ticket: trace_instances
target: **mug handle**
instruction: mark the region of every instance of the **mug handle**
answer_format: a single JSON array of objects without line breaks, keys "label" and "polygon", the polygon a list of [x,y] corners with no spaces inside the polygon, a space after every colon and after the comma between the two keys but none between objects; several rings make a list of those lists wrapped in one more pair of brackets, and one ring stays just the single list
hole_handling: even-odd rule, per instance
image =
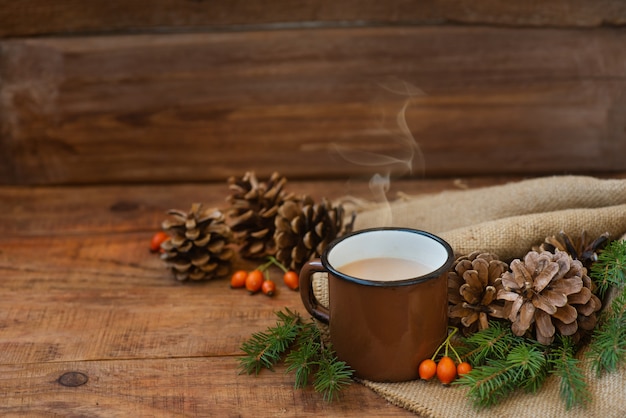
[{"label": "mug handle", "polygon": [[313,317],[326,324],[329,324],[329,311],[325,306],[321,305],[315,296],[312,286],[313,285],[312,276],[314,273],[327,272],[319,259],[315,259],[308,262],[302,266],[299,276],[300,292],[303,304],[306,309]]}]

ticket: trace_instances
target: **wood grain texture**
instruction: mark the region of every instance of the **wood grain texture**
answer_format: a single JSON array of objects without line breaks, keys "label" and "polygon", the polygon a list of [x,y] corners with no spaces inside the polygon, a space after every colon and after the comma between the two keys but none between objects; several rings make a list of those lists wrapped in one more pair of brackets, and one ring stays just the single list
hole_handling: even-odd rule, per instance
[{"label": "wood grain texture", "polygon": [[[41,184],[214,181],[252,169],[263,174],[276,170],[292,178],[343,178],[390,170],[400,174],[410,166],[414,175],[438,176],[617,171],[625,168],[626,136],[626,29],[572,30],[470,27],[372,27],[218,33],[19,39],[1,41],[0,85],[0,184]],[[426,93],[410,97],[405,119],[412,138],[398,128],[396,117],[415,87]]]},{"label": "wood grain texture", "polygon": [[[151,234],[110,234],[89,236],[43,237],[0,239],[0,271],[4,288],[0,301],[3,307],[0,318],[3,329],[0,345],[0,363],[15,364],[54,361],[186,357],[238,355],[242,337],[263,329],[277,320],[273,312],[287,306],[304,314],[298,293],[281,286],[276,297],[269,298],[261,294],[251,295],[243,289],[232,290],[227,279],[198,283],[181,284],[175,280],[158,256],[147,251],[146,245]],[[271,273],[278,284],[282,277],[277,269]],[[241,262],[236,267],[252,268],[253,264]]]},{"label": "wood grain texture", "polygon": [[[195,201],[224,211],[228,207],[226,200],[229,190],[225,182],[205,184],[149,185],[128,187],[119,185],[68,187],[22,187],[8,186],[0,187],[0,232],[3,237],[13,236],[26,237],[59,237],[78,234],[98,234],[143,233],[146,243],[154,231],[160,228],[161,222],[167,217],[166,212],[170,209],[188,210]],[[288,181],[284,188],[288,193],[306,194],[318,201],[324,198],[335,200],[344,196],[348,196],[367,201],[375,201],[378,197],[371,192],[367,177],[324,182],[321,188],[319,182],[309,181]],[[391,201],[405,194],[414,195],[503,183],[515,178],[503,177],[428,180],[424,179],[392,179],[386,196]],[[259,176],[259,180],[266,181],[267,177]]]},{"label": "wood grain texture", "polygon": [[[346,417],[416,417],[412,413],[390,404],[368,389],[356,384],[350,386],[343,394],[342,400],[329,404],[320,400],[319,395],[309,389],[294,391],[292,376],[279,366],[274,373],[261,373],[258,377],[236,374],[236,357],[206,357],[177,359],[169,358],[142,361],[134,360],[122,360],[95,362],[71,362],[13,365],[0,365],[0,372],[3,376],[0,389],[4,396],[0,410],[3,416],[11,417],[18,416],[42,417],[56,414],[69,417],[79,416],[102,417],[120,416],[153,417],[316,417],[323,416]],[[85,374],[88,379],[84,385],[66,388],[57,381],[62,375],[73,372]]]},{"label": "wood grain texture", "polygon": [[147,31],[216,29],[225,30],[247,27],[323,26],[336,25],[464,23],[522,26],[553,26],[594,27],[602,25],[623,25],[626,21],[626,5],[618,0],[599,0],[591,2],[582,0],[512,2],[504,0],[470,2],[459,0],[389,0],[384,2],[373,0],[360,1],[354,0],[277,0],[269,2],[261,0],[219,0],[213,1],[191,0],[136,0],[120,1],[92,0],[88,4],[71,0],[24,0],[20,1],[0,0],[0,37],[59,34]]}]

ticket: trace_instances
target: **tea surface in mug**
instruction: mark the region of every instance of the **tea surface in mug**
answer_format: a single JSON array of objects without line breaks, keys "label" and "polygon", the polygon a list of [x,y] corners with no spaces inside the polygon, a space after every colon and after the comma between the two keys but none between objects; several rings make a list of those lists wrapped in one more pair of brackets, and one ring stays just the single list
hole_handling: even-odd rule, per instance
[{"label": "tea surface in mug", "polygon": [[337,270],[347,275],[357,278],[374,281],[395,281],[409,279],[419,277],[433,271],[434,269],[417,261],[405,259],[389,257],[382,257],[378,258],[370,258],[358,260],[337,268]]}]

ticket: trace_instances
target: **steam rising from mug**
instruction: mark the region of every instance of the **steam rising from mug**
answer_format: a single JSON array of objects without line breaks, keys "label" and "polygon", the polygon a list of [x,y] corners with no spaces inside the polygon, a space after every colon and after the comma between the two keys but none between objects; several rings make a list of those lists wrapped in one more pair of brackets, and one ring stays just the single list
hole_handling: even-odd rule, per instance
[{"label": "steam rising from mug", "polygon": [[379,226],[390,226],[392,222],[391,210],[387,197],[387,193],[389,189],[391,176],[400,176],[413,174],[416,169],[423,175],[425,166],[423,154],[418,143],[413,136],[406,121],[406,112],[413,99],[425,96],[424,92],[416,87],[404,81],[398,79],[379,85],[386,91],[395,95],[404,97],[404,101],[395,118],[397,132],[389,131],[389,139],[402,150],[399,156],[381,154],[360,150],[339,144],[334,144],[335,149],[339,155],[347,161],[356,165],[373,167],[376,172],[370,179],[369,187],[376,202],[387,207]]}]

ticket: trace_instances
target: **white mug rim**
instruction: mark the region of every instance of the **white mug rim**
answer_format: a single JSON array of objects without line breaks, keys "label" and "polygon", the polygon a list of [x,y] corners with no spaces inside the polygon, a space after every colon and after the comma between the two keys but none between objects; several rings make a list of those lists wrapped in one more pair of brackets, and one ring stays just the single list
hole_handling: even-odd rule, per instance
[{"label": "white mug rim", "polygon": [[[440,237],[426,231],[404,227],[377,227],[358,230],[347,234],[331,242],[324,251],[321,257],[321,262],[325,269],[332,275],[343,280],[363,285],[384,287],[407,286],[416,284],[439,278],[444,273],[450,269],[454,261],[454,254],[450,245]],[[381,231],[394,231],[406,233],[418,234],[431,240],[445,250],[446,256],[445,261],[440,265],[427,273],[414,277],[400,280],[386,281],[372,280],[351,276],[344,273],[339,270],[329,262],[329,257],[334,248],[341,243],[357,235],[380,232]]]}]

